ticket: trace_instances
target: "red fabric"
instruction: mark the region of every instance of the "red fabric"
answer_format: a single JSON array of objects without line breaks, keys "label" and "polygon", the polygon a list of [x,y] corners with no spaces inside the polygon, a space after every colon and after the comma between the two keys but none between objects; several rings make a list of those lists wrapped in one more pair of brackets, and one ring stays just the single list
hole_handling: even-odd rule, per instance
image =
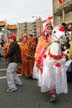
[{"label": "red fabric", "polygon": [[41,65],[37,63],[36,65],[40,70],[42,75],[42,66]]},{"label": "red fabric", "polygon": [[56,63],[55,65],[56,67],[60,67],[61,65],[61,63]]},{"label": "red fabric", "polygon": [[58,0],[58,1],[61,5],[64,1],[65,0]]},{"label": "red fabric", "polygon": [[42,74],[42,64],[43,62],[41,56],[36,62],[37,67],[40,69],[40,70]]},{"label": "red fabric", "polygon": [[60,30],[58,31],[65,32],[65,28],[62,27],[58,29]]},{"label": "red fabric", "polygon": [[58,60],[62,58],[63,58],[64,54],[63,53],[60,55],[54,55],[50,53],[50,50],[48,54],[51,58],[52,58],[56,60]]},{"label": "red fabric", "polygon": [[52,16],[51,16],[47,18],[46,23],[47,24],[52,25],[51,19],[52,21]]},{"label": "red fabric", "polygon": [[32,43],[36,42],[35,41],[33,37],[32,39]]},{"label": "red fabric", "polygon": [[52,95],[56,94],[56,90],[54,89],[47,92],[51,95]]},{"label": "red fabric", "polygon": [[70,31],[72,31],[72,27],[70,27]]},{"label": "red fabric", "polygon": [[35,61],[35,58],[33,56],[32,61]]},{"label": "red fabric", "polygon": [[24,51],[21,51],[21,57],[26,57],[26,56]]},{"label": "red fabric", "polygon": [[43,57],[46,58],[48,56],[44,54]]},{"label": "red fabric", "polygon": [[53,19],[52,18],[52,16],[48,17],[49,20]]}]

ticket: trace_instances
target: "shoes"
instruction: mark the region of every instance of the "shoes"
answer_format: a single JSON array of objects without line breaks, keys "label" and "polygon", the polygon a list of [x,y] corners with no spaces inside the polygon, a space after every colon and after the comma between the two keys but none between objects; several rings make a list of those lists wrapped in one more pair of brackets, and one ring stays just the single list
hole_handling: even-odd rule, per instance
[{"label": "shoes", "polygon": [[7,93],[16,92],[17,90],[17,88],[10,88],[6,90]]},{"label": "shoes", "polygon": [[28,79],[32,79],[32,76],[29,76]]},{"label": "shoes", "polygon": [[21,83],[17,83],[16,86],[23,86],[23,84]]},{"label": "shoes", "polygon": [[56,95],[52,95],[50,101],[51,102],[53,103],[56,102]]}]

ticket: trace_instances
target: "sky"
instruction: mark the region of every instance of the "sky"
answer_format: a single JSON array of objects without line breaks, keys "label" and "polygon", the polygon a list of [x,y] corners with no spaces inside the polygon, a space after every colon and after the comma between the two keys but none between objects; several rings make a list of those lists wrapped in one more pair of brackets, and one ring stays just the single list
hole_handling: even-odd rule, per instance
[{"label": "sky", "polygon": [[11,23],[23,22],[27,22],[25,21],[29,22],[34,20],[40,16],[42,19],[48,18],[47,17],[52,15],[52,0],[1,0],[0,3],[0,20],[7,20],[8,23],[13,24]]}]

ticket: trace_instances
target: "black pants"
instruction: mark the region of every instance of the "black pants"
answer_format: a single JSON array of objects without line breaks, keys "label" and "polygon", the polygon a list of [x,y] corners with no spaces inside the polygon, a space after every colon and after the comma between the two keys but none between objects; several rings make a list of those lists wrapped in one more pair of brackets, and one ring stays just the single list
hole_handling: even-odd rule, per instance
[{"label": "black pants", "polygon": [[72,72],[67,72],[67,80],[68,82],[72,82]]},{"label": "black pants", "polygon": [[72,80],[72,62],[71,62],[67,70],[67,79],[70,83]]}]

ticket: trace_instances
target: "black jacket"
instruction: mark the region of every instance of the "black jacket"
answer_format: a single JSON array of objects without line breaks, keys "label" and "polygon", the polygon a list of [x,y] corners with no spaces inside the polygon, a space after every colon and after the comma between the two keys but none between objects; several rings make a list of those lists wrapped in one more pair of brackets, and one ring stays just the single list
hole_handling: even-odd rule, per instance
[{"label": "black jacket", "polygon": [[11,43],[9,47],[9,50],[6,56],[5,57],[5,58],[9,58],[9,62],[12,62],[21,63],[21,51],[19,46],[17,42],[15,41]]}]

